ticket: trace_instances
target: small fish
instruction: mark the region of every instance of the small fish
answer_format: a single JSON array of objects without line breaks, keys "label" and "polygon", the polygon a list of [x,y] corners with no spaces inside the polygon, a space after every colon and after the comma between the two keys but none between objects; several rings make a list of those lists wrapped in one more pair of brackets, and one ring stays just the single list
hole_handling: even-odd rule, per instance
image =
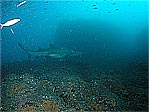
[{"label": "small fish", "polygon": [[12,19],[14,20],[10,20],[4,23],[5,24],[0,24],[0,29],[3,29],[1,28],[11,26],[19,22],[21,20],[19,19]]},{"label": "small fish", "polygon": [[97,6],[95,4],[91,6]]},{"label": "small fish", "polygon": [[12,33],[13,35],[14,33],[14,32],[12,28],[10,28],[10,30]]},{"label": "small fish", "polygon": [[94,8],[92,9],[99,9],[96,7]]},{"label": "small fish", "polygon": [[16,6],[19,7],[22,5],[26,3],[26,1],[24,1],[20,3]]},{"label": "small fish", "polygon": [[111,4],[113,5],[117,4],[115,3]]},{"label": "small fish", "polygon": [[118,11],[120,9],[115,9],[115,11]]}]

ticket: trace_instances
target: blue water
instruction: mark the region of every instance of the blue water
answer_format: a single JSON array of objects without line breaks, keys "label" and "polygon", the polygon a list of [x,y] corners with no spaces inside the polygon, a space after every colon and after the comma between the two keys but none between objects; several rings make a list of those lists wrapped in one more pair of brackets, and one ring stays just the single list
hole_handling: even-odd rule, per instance
[{"label": "blue water", "polygon": [[[129,79],[127,81],[131,83],[140,87],[147,87],[148,59],[148,0],[126,0],[95,0],[91,1],[85,0],[80,1],[70,0],[66,1],[62,0],[56,1],[47,0],[39,1],[28,1],[20,7],[15,7],[23,0],[13,1],[9,1],[1,0],[1,18],[0,22],[3,23],[12,19],[20,17],[21,21],[14,25],[10,27],[4,27],[1,31],[1,65],[16,63],[21,62],[29,62],[31,65],[25,67],[31,69],[33,65],[37,63],[44,63],[45,61],[45,66],[50,66],[50,64],[66,62],[73,66],[78,69],[80,73],[85,73],[86,66],[90,66],[92,68],[101,70],[124,70],[126,76],[119,76]],[[49,48],[51,42],[55,46],[61,48],[67,48],[82,52],[82,55],[78,57],[73,57],[70,59],[65,59],[61,62],[59,59],[55,61],[41,58],[34,58],[29,60],[27,54],[18,46],[18,42],[29,48],[29,49],[36,50],[40,47],[43,48]],[[96,74],[88,68],[88,77],[82,76],[83,77],[90,79],[91,75],[89,73]],[[137,109],[144,110],[148,109],[145,107],[141,107],[133,106]],[[138,71],[142,73],[134,72],[131,75],[126,73],[132,71]],[[144,77],[139,79],[139,73],[140,73]],[[14,35],[10,30],[11,27],[14,31]],[[130,107],[128,110],[135,110]],[[10,67],[10,71],[15,68]],[[136,81],[134,78],[137,73]],[[7,69],[5,72],[8,73]],[[128,78],[132,75],[132,77]],[[121,109],[126,110],[128,109]]]},{"label": "blue water", "polygon": [[[147,1],[125,1],[101,0],[99,1],[68,1],[70,2],[64,1],[27,1],[27,3],[17,8],[16,5],[20,2],[14,1],[2,2],[2,14],[1,23],[3,23],[14,18],[20,18],[22,21],[10,28],[14,28],[15,35],[12,34],[9,28],[2,28],[1,33],[2,63],[7,63],[24,60],[28,60],[25,54],[17,45],[17,41],[27,46],[32,49],[37,49],[38,46],[45,48],[49,47],[49,43],[53,43],[58,46],[71,48],[76,49],[82,51],[84,55],[89,61],[94,62],[100,62],[104,61],[108,63],[124,62],[125,63],[132,61],[138,57],[146,61],[147,59],[148,37],[148,6]],[[92,9],[96,7],[98,9]]]}]

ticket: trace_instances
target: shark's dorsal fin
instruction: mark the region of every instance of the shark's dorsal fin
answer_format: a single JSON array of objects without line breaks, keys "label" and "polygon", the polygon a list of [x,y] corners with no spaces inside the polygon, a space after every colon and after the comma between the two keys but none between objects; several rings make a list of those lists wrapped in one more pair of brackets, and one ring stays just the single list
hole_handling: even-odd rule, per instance
[{"label": "shark's dorsal fin", "polygon": [[40,49],[42,48],[38,46],[38,51],[42,50]]},{"label": "shark's dorsal fin", "polygon": [[50,45],[50,49],[55,49],[55,47],[51,42]]}]

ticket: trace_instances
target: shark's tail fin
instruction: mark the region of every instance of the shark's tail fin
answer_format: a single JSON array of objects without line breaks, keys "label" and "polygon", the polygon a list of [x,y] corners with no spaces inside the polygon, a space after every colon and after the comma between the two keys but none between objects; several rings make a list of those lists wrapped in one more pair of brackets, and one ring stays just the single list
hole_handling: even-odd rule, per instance
[{"label": "shark's tail fin", "polygon": [[20,43],[18,41],[18,46],[25,51],[26,54],[27,52],[28,58],[28,60],[31,56],[31,54],[30,54],[28,49]]}]

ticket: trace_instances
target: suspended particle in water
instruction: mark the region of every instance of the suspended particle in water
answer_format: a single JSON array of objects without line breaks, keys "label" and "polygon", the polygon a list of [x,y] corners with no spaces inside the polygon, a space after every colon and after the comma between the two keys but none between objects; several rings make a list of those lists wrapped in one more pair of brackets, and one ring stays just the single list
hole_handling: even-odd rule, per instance
[{"label": "suspended particle in water", "polygon": [[117,4],[115,3],[111,4],[113,5]]}]

